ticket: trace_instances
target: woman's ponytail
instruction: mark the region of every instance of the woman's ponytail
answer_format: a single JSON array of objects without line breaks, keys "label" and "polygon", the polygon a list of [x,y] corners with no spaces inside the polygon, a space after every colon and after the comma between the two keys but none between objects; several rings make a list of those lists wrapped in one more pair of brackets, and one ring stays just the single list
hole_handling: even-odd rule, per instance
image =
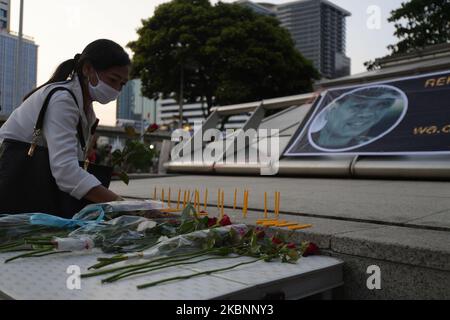
[{"label": "woman's ponytail", "polygon": [[50,79],[45,83],[28,94],[24,99],[24,101],[38,90],[47,85],[53,83],[65,81],[77,74],[80,81],[84,81],[83,70],[83,66],[88,62],[93,66],[96,71],[103,71],[115,66],[127,66],[131,64],[130,58],[123,48],[118,44],[110,40],[104,39],[100,39],[91,43],[85,48],[81,54],[76,54],[73,59],[70,59],[64,62],[59,65]]},{"label": "woman's ponytail", "polygon": [[49,84],[58,82],[62,82],[68,80],[68,78],[72,76],[77,66],[79,60],[81,56],[82,55],[78,54],[73,58],[65,61],[58,66],[53,74],[49,80],[45,83],[32,91],[25,96],[23,100],[24,101],[41,88]]}]

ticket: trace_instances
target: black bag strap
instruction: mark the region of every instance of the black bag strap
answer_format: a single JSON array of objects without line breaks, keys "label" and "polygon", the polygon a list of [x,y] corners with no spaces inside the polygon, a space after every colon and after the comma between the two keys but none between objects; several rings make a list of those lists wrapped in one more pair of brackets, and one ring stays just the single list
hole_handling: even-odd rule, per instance
[{"label": "black bag strap", "polygon": [[[52,97],[56,92],[61,91],[67,91],[71,95],[79,109],[79,105],[77,99],[72,91],[65,87],[57,87],[52,89],[46,98],[41,109],[34,129],[32,142],[28,154],[31,158],[37,145],[38,139],[42,134],[43,127],[45,115],[48,108],[49,103]],[[81,116],[77,125],[77,133],[79,141],[83,151],[85,151],[86,145],[82,128]]]}]

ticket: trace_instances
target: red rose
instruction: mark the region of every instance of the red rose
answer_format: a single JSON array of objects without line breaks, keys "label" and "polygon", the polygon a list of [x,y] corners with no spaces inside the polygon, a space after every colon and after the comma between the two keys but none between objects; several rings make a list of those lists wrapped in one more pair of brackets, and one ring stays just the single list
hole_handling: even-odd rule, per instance
[{"label": "red rose", "polygon": [[159,129],[159,126],[156,124],[152,124],[152,125],[148,127],[147,131],[150,133],[151,133]]},{"label": "red rose", "polygon": [[224,227],[225,226],[232,225],[232,223],[229,217],[230,216],[224,215],[222,219],[220,221],[220,225]]},{"label": "red rose", "polygon": [[260,240],[264,239],[265,235],[265,231],[261,229],[260,229],[256,231],[256,235],[258,240]]},{"label": "red rose", "polygon": [[280,239],[275,237],[272,238],[272,243],[277,244],[275,245],[279,245],[283,243],[284,242]]},{"label": "red rose", "polygon": [[289,243],[287,246],[287,248],[292,249],[296,249],[296,247],[297,247],[295,243]]},{"label": "red rose", "polygon": [[210,228],[216,225],[217,225],[217,218],[215,217],[213,218],[208,218],[208,227]]},{"label": "red rose", "polygon": [[305,257],[312,256],[310,255],[315,255],[319,253],[319,249],[317,245],[313,243],[309,243],[309,244],[303,255]]}]

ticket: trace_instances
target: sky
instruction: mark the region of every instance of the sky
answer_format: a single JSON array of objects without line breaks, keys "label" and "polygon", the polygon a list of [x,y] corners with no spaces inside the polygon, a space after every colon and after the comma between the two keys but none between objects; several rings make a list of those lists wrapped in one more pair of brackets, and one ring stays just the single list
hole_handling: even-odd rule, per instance
[{"label": "sky", "polygon": [[[80,53],[87,44],[99,38],[108,38],[124,46],[129,42],[137,39],[136,31],[141,25],[141,20],[151,17],[156,6],[169,0],[38,0],[24,0],[24,34],[33,38],[39,47],[38,56],[38,85],[46,82],[58,65],[62,62],[73,57],[76,53]],[[347,54],[352,60],[352,74],[364,72],[363,62],[388,54],[387,46],[396,42],[393,25],[387,22],[390,11],[399,7],[404,0],[330,0],[335,4],[351,12],[352,16],[347,19]],[[95,111],[102,125],[114,125],[116,118],[115,104],[95,105]],[[19,0],[12,0],[12,10],[11,29],[17,32],[19,21]],[[277,4],[289,2],[285,0],[266,0],[262,1]],[[234,0],[223,0],[223,2],[234,2]],[[131,51],[127,49],[131,56]]]}]

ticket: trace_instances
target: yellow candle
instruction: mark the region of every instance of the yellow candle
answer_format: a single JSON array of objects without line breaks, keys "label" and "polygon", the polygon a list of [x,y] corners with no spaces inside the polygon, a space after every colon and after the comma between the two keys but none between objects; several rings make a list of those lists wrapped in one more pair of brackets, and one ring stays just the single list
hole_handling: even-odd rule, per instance
[{"label": "yellow candle", "polygon": [[265,192],[264,195],[264,218],[267,219],[268,217],[268,213],[267,198],[267,192]]},{"label": "yellow candle", "polygon": [[246,207],[246,192],[248,191],[244,190],[243,198],[243,202],[242,207],[243,218],[246,218],[246,211],[245,213]]},{"label": "yellow candle", "polygon": [[157,188],[155,187],[154,189],[153,200],[157,200]]},{"label": "yellow candle", "polygon": [[234,202],[233,209],[236,210],[237,204],[237,194],[238,190],[236,189],[235,188],[234,198]]},{"label": "yellow candle", "polygon": [[247,189],[244,193],[244,217],[247,218],[248,210],[248,204],[249,196],[249,192]]},{"label": "yellow candle", "polygon": [[185,189],[184,193],[183,204],[183,209],[186,208],[187,202],[187,192]]},{"label": "yellow candle", "polygon": [[195,208],[196,208],[198,214],[200,211],[200,194],[198,190],[196,190],[196,204]]},{"label": "yellow candle", "polygon": [[291,226],[287,229],[292,230],[301,230],[310,228],[314,225],[308,224],[306,225],[299,225]]},{"label": "yellow candle", "polygon": [[224,191],[222,191],[222,197],[221,202],[222,200],[221,207],[221,219],[223,219],[224,215]]},{"label": "yellow candle", "polygon": [[168,195],[168,208],[171,208],[171,188],[169,188]]},{"label": "yellow candle", "polygon": [[257,222],[263,222],[261,223],[270,222],[279,222],[278,220],[272,219],[258,219]]},{"label": "yellow candle", "polygon": [[299,224],[297,223],[282,223],[284,224],[279,224],[276,226],[281,227],[287,227],[296,226]]},{"label": "yellow candle", "polygon": [[277,224],[277,222],[263,222],[262,225],[265,226],[269,227],[276,226]]},{"label": "yellow candle", "polygon": [[194,208],[196,208],[197,202],[196,203],[197,197],[197,190],[194,190],[194,204],[193,202]]},{"label": "yellow candle", "polygon": [[177,210],[179,210],[180,206],[181,198],[181,189],[179,189],[178,192],[177,206]]},{"label": "yellow candle", "polygon": [[284,224],[288,222],[284,220],[281,221],[278,221],[276,226],[279,227],[279,226]]}]

